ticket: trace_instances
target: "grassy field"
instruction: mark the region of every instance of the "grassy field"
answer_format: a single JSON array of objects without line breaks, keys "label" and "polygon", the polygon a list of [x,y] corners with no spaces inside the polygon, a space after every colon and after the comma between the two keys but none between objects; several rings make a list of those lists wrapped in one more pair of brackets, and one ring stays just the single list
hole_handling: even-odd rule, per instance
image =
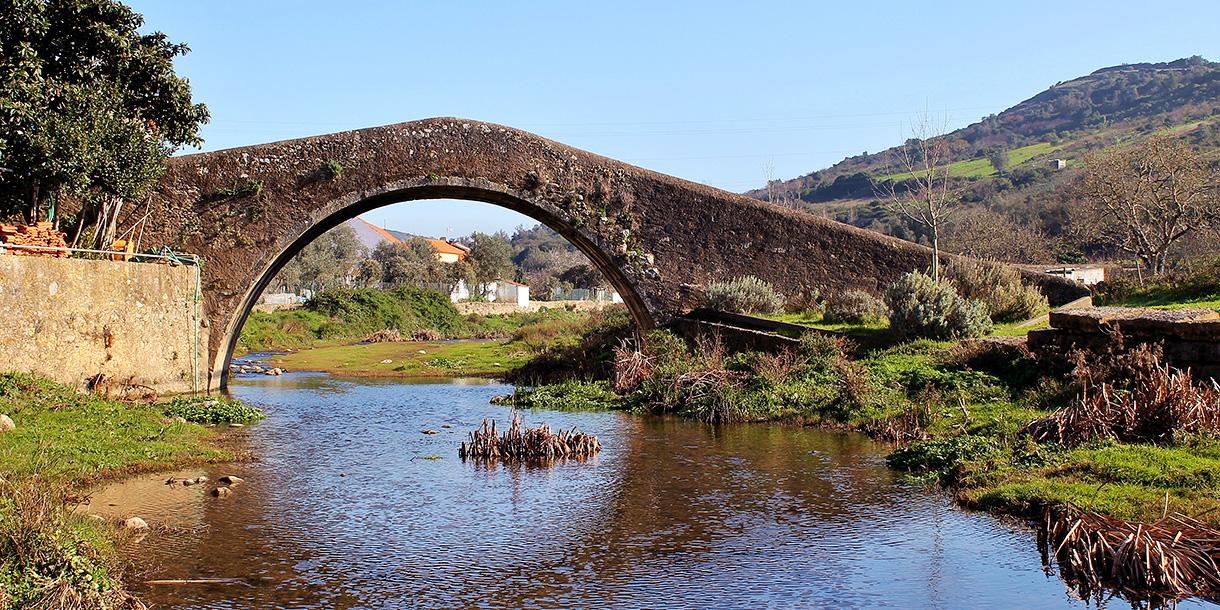
[{"label": "grassy field", "polygon": [[[980,178],[994,176],[998,171],[988,158],[979,158],[955,162],[947,165],[944,169],[950,177],[963,178]],[[1048,155],[1060,147],[1049,143],[1043,142],[1008,150],[1009,166],[1015,168],[1033,159]],[[893,180],[908,180],[914,175],[903,172],[880,177],[878,181]]]},{"label": "grassy field", "polygon": [[391,342],[330,345],[273,357],[267,360],[272,365],[295,371],[314,371],[346,376],[365,377],[393,377],[500,376],[524,364],[532,355],[521,342],[494,340],[461,340],[441,342]]}]

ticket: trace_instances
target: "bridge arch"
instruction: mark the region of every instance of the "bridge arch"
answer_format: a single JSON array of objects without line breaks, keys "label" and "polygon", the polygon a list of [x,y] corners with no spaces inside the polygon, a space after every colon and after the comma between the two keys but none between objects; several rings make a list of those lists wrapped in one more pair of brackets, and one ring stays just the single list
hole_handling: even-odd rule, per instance
[{"label": "bridge arch", "polygon": [[[876,293],[903,273],[929,266],[929,248],[616,161],[509,127],[458,118],[437,118],[172,158],[142,205],[130,206],[120,224],[139,235],[141,249],[167,247],[202,257],[202,298],[208,338],[209,390],[221,387],[237,333],[256,297],[274,274],[299,249],[326,230],[361,212],[392,203],[429,198],[452,198],[485,202],[516,210],[556,230],[586,254],[620,292],[641,328],[663,323],[694,306],[708,281],[753,275],[772,283],[786,296],[854,288]],[[1042,275],[1035,279],[1056,304],[1088,292],[1065,280]]]},{"label": "bridge arch", "polygon": [[454,199],[497,205],[520,213],[556,231],[585,255],[610,283],[623,299],[637,327],[644,330],[655,327],[656,321],[637,291],[636,285],[615,262],[613,254],[587,237],[567,220],[525,199],[505,186],[482,181],[431,178],[423,182],[407,181],[387,184],[371,191],[346,193],[319,209],[320,220],[312,223],[299,235],[281,235],[281,246],[269,260],[260,262],[262,268],[257,278],[247,289],[223,333],[224,349],[216,355],[221,359],[212,364],[221,373],[221,386],[227,383],[228,367],[239,338],[242,327],[263,292],[279,270],[306,246],[328,231],[366,212],[390,205],[433,199]]}]

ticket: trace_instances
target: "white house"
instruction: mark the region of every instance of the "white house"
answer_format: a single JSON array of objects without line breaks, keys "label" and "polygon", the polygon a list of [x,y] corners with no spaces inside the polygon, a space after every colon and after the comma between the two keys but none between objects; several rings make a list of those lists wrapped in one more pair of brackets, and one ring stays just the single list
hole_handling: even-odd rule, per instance
[{"label": "white house", "polygon": [[[522,308],[528,307],[530,300],[530,286],[508,280],[501,279],[490,282],[484,286],[482,298],[490,302],[513,303]],[[457,302],[470,299],[474,294],[462,279],[458,283],[450,295],[451,302]]]}]

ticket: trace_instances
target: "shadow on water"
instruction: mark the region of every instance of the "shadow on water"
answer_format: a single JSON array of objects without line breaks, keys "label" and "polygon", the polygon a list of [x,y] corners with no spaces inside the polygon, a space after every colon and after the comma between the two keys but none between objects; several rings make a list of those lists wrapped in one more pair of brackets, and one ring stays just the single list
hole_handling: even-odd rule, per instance
[{"label": "shadow on water", "polygon": [[507,421],[509,410],[487,404],[489,398],[510,388],[484,379],[448,382],[344,381],[321,374],[236,379],[231,392],[266,409],[269,419],[233,433],[259,458],[254,463],[193,469],[180,476],[236,474],[247,480],[226,499],[211,498],[205,486],[164,486],[165,474],[110,487],[95,497],[95,507],[170,525],[129,548],[140,579],[240,578],[242,584],[136,585],[149,601],[162,608],[527,608],[592,607],[738,608],[849,607],[955,608],[980,607],[1061,608],[1086,606],[1041,568],[1033,531],[953,508],[941,493],[903,484],[883,465],[884,448],[859,435],[762,425],[708,426],[673,419],[636,417],[621,413],[525,412],[527,423],[579,428],[600,437],[605,448],[595,459],[546,466],[464,463],[457,458],[458,443],[487,416]]}]

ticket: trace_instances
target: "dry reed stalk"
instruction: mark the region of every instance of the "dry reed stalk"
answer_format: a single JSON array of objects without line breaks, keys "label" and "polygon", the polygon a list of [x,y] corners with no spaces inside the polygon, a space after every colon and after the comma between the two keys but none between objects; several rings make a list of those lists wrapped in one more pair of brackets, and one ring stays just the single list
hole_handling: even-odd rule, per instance
[{"label": "dry reed stalk", "polygon": [[1109,439],[1131,442],[1173,443],[1175,433],[1191,433],[1220,434],[1220,386],[1213,381],[1208,385],[1195,384],[1190,371],[1175,369],[1154,359],[1152,369],[1141,371],[1129,383],[1130,389],[1121,389],[1116,383],[1100,382],[1095,386],[1085,385],[1070,406],[1049,416],[1031,422],[1023,431],[1039,442],[1055,441],[1069,448],[1098,439]]},{"label": "dry reed stalk", "polygon": [[401,342],[405,340],[397,329],[384,329],[373,333],[365,339],[365,343],[396,342]]},{"label": "dry reed stalk", "polygon": [[510,428],[499,435],[495,420],[485,419],[481,427],[470,433],[468,442],[463,442],[459,449],[459,455],[462,459],[505,460],[521,461],[532,460],[549,461],[568,458],[583,459],[596,455],[602,447],[597,437],[583,433],[576,428],[554,432],[547,425],[526,429],[519,413],[514,410]]},{"label": "dry reed stalk", "polygon": [[1129,522],[1070,507],[1046,508],[1039,533],[1039,542],[1044,564],[1048,565],[1052,556],[1058,564],[1064,579],[1075,586],[1083,598],[1109,587],[1137,596],[1160,596],[1170,599],[1199,596],[1214,598],[1220,591],[1220,529],[1188,516],[1168,513],[1156,523]]},{"label": "dry reed stalk", "polygon": [[612,386],[615,392],[623,394],[633,391],[644,382],[652,378],[652,369],[651,358],[642,352],[624,342],[614,349],[613,381]]}]

